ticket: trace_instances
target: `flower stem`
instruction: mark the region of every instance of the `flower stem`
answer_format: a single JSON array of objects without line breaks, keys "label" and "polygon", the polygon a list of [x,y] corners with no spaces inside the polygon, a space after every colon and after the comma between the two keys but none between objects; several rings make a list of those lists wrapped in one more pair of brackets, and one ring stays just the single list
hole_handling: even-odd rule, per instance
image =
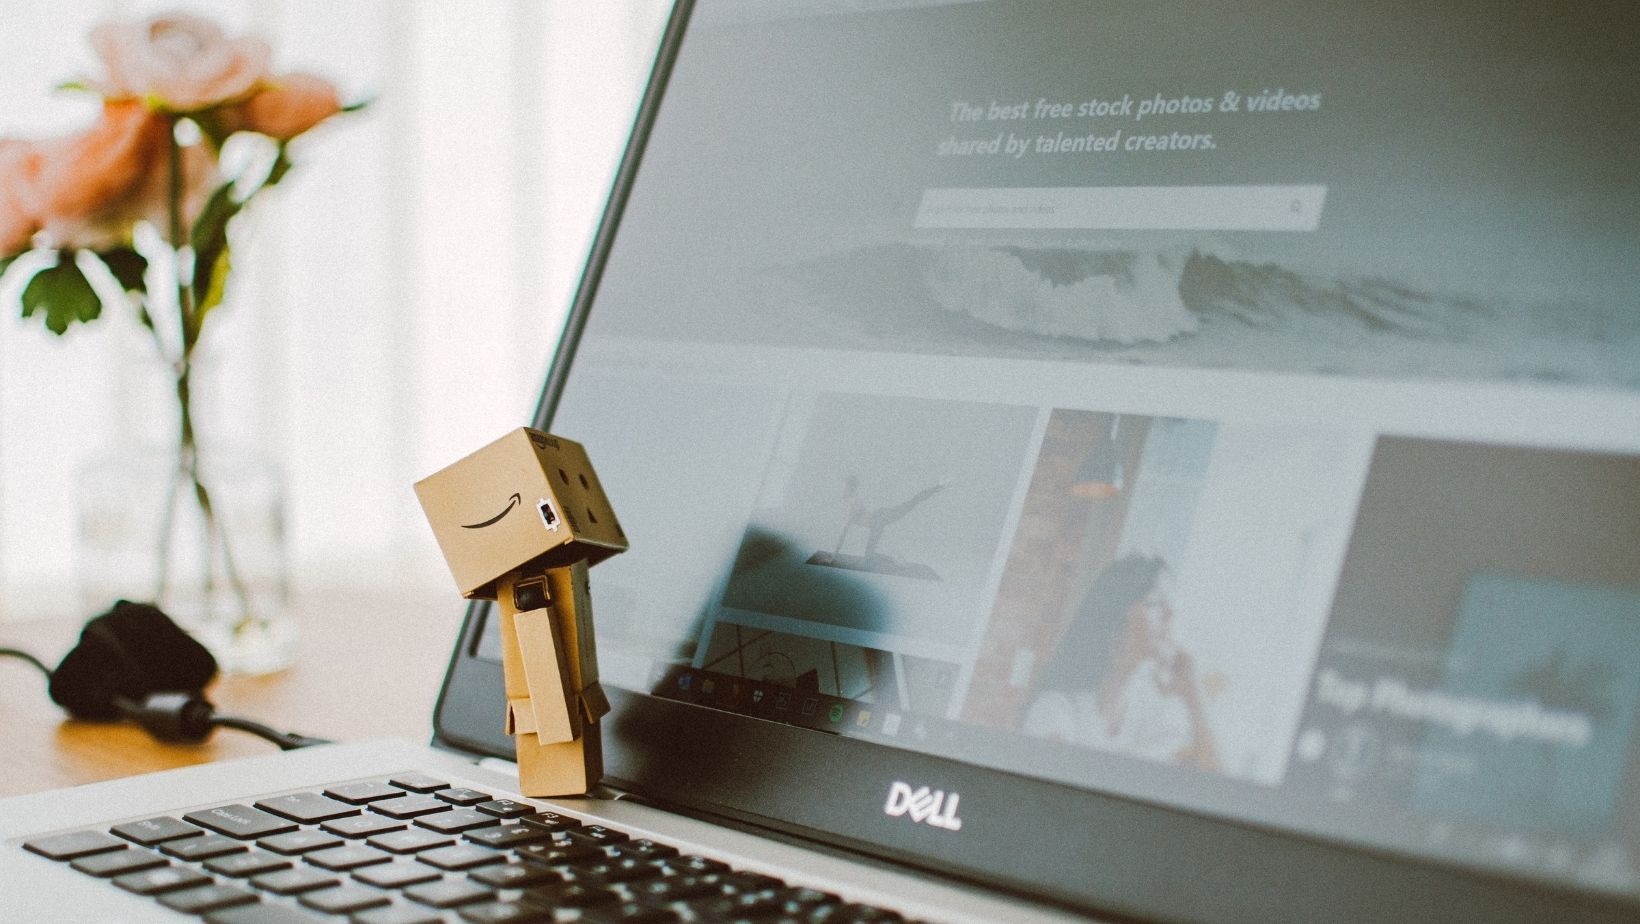
[{"label": "flower stem", "polygon": [[[238,635],[262,622],[255,611],[248,588],[240,575],[227,531],[218,519],[210,493],[201,474],[200,455],[192,414],[192,363],[185,361],[180,366],[176,384],[179,413],[178,471],[171,488],[173,495],[168,501],[168,508],[174,508],[174,494],[178,483],[186,479],[201,513],[206,531],[207,547],[204,565],[204,604],[208,611],[216,583],[216,552],[220,548],[223,572],[237,604],[239,615],[233,626],[233,634]],[[172,512],[167,509],[167,521]]]},{"label": "flower stem", "polygon": [[192,284],[197,274],[183,264],[187,247],[182,210],[184,194],[183,149],[176,139],[174,120],[169,135],[169,162],[168,243],[174,256],[180,350],[174,365],[178,413],[177,468],[171,480],[162,521],[159,586],[162,595],[169,583],[169,549],[180,485],[186,478],[203,519],[206,536],[202,606],[208,615],[216,584],[216,549],[220,546],[224,573],[238,605],[239,615],[232,629],[235,636],[259,624],[248,589],[238,571],[227,532],[217,518],[211,496],[201,476],[200,457],[192,410],[193,354],[201,333],[196,312],[197,298]]},{"label": "flower stem", "polygon": [[182,149],[176,138],[177,119],[173,117],[169,121],[167,136],[169,151],[168,242],[174,251],[180,250],[183,245],[182,209],[183,181]]}]

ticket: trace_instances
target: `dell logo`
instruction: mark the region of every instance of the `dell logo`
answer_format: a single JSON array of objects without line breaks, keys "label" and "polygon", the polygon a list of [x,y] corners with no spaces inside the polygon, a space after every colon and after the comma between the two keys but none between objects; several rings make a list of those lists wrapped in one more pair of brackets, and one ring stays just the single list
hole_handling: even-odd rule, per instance
[{"label": "dell logo", "polygon": [[891,817],[909,816],[913,822],[953,831],[961,830],[962,820],[956,816],[960,795],[954,792],[949,793],[924,786],[913,789],[907,782],[893,781],[889,789],[887,800],[884,806],[884,813]]}]

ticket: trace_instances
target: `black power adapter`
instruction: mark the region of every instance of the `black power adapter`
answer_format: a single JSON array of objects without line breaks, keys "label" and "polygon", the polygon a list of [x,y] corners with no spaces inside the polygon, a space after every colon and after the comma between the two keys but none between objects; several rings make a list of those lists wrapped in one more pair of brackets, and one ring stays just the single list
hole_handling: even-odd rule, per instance
[{"label": "black power adapter", "polygon": [[76,719],[92,721],[134,720],[158,740],[176,743],[203,742],[216,727],[232,728],[255,734],[287,750],[328,742],[321,739],[276,730],[253,720],[217,713],[201,692],[217,674],[217,663],[207,649],[181,629],[165,613],[152,605],[120,600],[107,612],[89,620],[78,642],[53,672],[32,655],[12,649],[0,649],[0,653],[30,661],[48,676],[50,697]]}]

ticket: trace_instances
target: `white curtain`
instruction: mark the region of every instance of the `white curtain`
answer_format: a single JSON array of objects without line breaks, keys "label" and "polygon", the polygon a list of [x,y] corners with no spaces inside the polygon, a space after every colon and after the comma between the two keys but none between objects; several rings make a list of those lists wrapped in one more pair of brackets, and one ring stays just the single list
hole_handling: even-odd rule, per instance
[{"label": "white curtain", "polygon": [[[336,80],[348,98],[372,97],[366,111],[334,120],[300,141],[292,177],[247,214],[228,299],[207,336],[200,428],[203,444],[254,446],[285,470],[291,571],[299,587],[320,591],[395,582],[441,594],[449,582],[409,487],[418,479],[529,417],[669,8],[665,0],[473,0],[407,3],[390,0],[249,0],[187,4],[236,30],[261,33],[273,44],[277,70],[311,70]],[[60,338],[17,316],[15,282],[0,299],[0,620],[81,613],[76,587],[76,469],[90,458],[170,433],[171,413],[154,362],[129,318],[109,318]],[[103,16],[140,16],[177,3],[11,0],[0,33],[0,137],[41,136],[69,131],[91,118],[91,104],[49,90],[93,67],[85,33]]]}]

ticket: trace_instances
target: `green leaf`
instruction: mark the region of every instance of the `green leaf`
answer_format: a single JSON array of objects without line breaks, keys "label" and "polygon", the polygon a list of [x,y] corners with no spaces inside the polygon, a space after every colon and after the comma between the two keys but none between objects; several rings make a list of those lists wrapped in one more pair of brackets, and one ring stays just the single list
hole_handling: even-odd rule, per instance
[{"label": "green leaf", "polygon": [[241,210],[244,204],[234,199],[232,194],[234,185],[231,181],[222,185],[212,192],[193,227],[190,236],[190,244],[197,253],[218,238],[225,239],[227,223]]},{"label": "green leaf", "polygon": [[361,111],[374,103],[375,97],[368,97],[347,105],[342,106],[340,110],[343,113],[351,113]]},{"label": "green leaf", "polygon": [[224,245],[217,255],[209,277],[209,284],[203,289],[196,289],[196,292],[203,292],[196,309],[196,326],[202,327],[206,316],[213,309],[222,303],[228,277],[231,271],[230,248]]},{"label": "green leaf", "polygon": [[243,208],[243,204],[232,197],[233,184],[229,182],[214,191],[194,226],[190,237],[195,259],[192,286],[197,298],[201,298],[213,288],[213,277],[228,245],[227,229],[229,221]]},{"label": "green leaf", "polygon": [[113,276],[127,292],[146,292],[145,273],[148,266],[148,260],[132,248],[117,248],[96,254],[108,268]]},{"label": "green leaf", "polygon": [[60,83],[56,85],[55,90],[62,92],[97,92],[89,84],[81,80],[68,80]]},{"label": "green leaf", "polygon": [[257,191],[275,185],[285,176],[294,165],[287,155],[287,147],[285,143],[280,143],[277,148],[276,156],[267,176]]},{"label": "green leaf", "polygon": [[83,323],[94,320],[100,315],[102,306],[91,284],[76,264],[74,251],[66,251],[61,254],[57,266],[40,271],[26,286],[22,294],[23,317],[30,317],[38,311],[44,311],[44,323],[54,334],[63,335],[76,320]]}]

